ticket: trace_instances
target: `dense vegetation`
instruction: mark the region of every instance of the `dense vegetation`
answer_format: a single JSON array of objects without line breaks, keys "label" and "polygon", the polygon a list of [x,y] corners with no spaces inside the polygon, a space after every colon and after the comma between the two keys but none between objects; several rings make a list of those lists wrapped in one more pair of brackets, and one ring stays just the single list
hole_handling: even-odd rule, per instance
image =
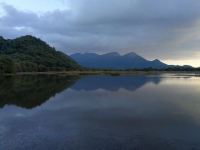
[{"label": "dense vegetation", "polygon": [[68,56],[61,52],[57,51],[53,48],[51,47],[41,40],[32,36],[27,35],[29,36],[25,36],[12,40],[6,40],[2,37],[0,37],[0,72],[3,73],[22,72],[36,72],[55,71],[75,70],[80,68],[80,66]]},{"label": "dense vegetation", "polygon": [[11,73],[15,72],[15,66],[13,61],[9,58],[7,56],[1,55],[0,58],[0,73]]}]

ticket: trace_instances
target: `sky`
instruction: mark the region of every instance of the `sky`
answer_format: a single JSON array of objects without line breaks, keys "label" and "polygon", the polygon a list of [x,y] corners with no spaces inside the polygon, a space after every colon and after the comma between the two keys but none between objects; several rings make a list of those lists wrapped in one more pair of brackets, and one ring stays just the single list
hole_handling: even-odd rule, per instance
[{"label": "sky", "polygon": [[70,54],[79,52],[83,53],[88,52],[93,52],[101,54],[109,52],[116,52],[123,54],[130,52],[135,52],[144,57],[150,60],[159,59],[169,64],[187,65],[200,66],[200,0],[0,0],[0,35],[8,39],[12,39],[24,35],[32,35],[40,38],[45,41],[58,50],[65,52],[66,54]]}]

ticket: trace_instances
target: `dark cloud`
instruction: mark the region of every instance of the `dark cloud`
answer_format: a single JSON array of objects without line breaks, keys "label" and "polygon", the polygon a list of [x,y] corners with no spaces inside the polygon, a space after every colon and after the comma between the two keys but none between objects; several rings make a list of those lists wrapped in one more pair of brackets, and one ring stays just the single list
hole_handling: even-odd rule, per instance
[{"label": "dark cloud", "polygon": [[32,12],[22,11],[15,8],[9,5],[1,4],[6,14],[0,18],[0,33],[8,38],[12,38],[20,35],[31,34],[38,36],[57,48],[67,53],[82,52],[95,52],[102,53],[112,51],[116,51],[123,53],[133,51],[150,58],[173,59],[187,59],[187,57],[195,57],[198,51],[200,37],[199,33],[200,17],[200,0],[140,0],[96,0],[68,0],[67,3],[70,9],[66,10],[58,10],[46,12],[39,15]]}]

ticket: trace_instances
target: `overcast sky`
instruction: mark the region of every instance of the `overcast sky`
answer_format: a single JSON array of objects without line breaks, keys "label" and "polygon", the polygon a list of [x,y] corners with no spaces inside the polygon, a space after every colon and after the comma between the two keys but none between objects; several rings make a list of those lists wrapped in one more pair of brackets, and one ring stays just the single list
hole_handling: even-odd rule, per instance
[{"label": "overcast sky", "polygon": [[195,66],[200,66],[200,0],[0,0],[0,34],[6,38],[14,38],[23,35],[30,34],[39,37],[58,49],[68,54],[79,52],[89,52],[104,53],[116,51],[122,54],[133,51],[151,60],[157,58],[169,64],[187,64]]}]

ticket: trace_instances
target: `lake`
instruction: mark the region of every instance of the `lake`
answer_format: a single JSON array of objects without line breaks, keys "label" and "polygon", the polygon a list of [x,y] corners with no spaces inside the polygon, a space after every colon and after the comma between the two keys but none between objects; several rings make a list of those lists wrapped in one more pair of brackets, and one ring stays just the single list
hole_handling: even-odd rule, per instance
[{"label": "lake", "polygon": [[10,76],[0,77],[0,150],[200,150],[200,77],[190,74],[168,74],[146,75],[123,76],[90,76],[76,77],[60,75],[42,75]]}]

